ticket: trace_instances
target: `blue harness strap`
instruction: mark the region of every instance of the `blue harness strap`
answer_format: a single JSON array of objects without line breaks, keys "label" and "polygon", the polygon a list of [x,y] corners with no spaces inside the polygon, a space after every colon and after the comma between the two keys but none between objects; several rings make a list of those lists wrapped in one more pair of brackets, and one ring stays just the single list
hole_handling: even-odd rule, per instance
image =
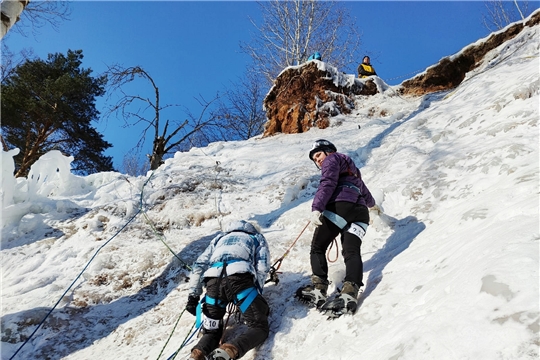
[{"label": "blue harness strap", "polygon": [[227,303],[222,301],[218,299],[213,298],[207,295],[205,295],[201,300],[198,305],[196,309],[196,326],[199,326],[202,320],[202,303],[206,303],[210,305],[214,305],[219,307],[224,308],[226,307]]},{"label": "blue harness strap", "polygon": [[343,181],[343,182],[338,183],[338,187],[345,187],[353,189],[360,195],[361,195],[361,191],[357,186],[350,182]]},{"label": "blue harness strap", "polygon": [[198,327],[201,325],[202,313],[202,304],[204,300],[204,296],[199,303],[196,309],[196,327]]},{"label": "blue harness strap", "polygon": [[242,291],[236,295],[237,301],[238,302],[242,302],[240,306],[239,307],[241,312],[244,313],[259,293],[255,287],[251,287]]},{"label": "blue harness strap", "polygon": [[[241,302],[239,308],[242,313],[244,313],[254,300],[257,296],[259,294],[256,287],[251,287],[243,290],[236,295],[236,299],[233,303],[237,304]],[[196,311],[196,327],[200,326],[202,319],[202,304],[205,303],[223,308],[227,307],[227,303],[218,299],[213,298],[207,295],[205,295],[201,300],[198,305]]]}]

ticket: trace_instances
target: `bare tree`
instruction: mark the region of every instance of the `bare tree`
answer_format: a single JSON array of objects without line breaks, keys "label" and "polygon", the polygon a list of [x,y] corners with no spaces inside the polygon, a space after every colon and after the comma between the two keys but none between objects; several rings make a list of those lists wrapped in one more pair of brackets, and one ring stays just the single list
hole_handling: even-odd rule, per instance
[{"label": "bare tree", "polygon": [[525,19],[531,12],[529,9],[529,5],[528,1],[519,1],[515,0],[511,1],[495,0],[491,1],[485,1],[485,6],[488,14],[482,14],[483,24],[490,31],[496,31],[501,29],[513,22]]},{"label": "bare tree", "polygon": [[[2,39],[13,26],[17,23],[17,31],[23,35],[26,35],[26,29],[31,28],[34,34],[38,32],[38,29],[47,24],[51,25],[56,29],[62,20],[68,19],[71,11],[69,1],[63,1],[47,0],[41,1],[19,0],[2,0],[0,4],[1,18],[2,26],[0,39]],[[21,17],[26,19],[19,23]]]},{"label": "bare tree", "polygon": [[270,0],[259,3],[263,17],[262,25],[258,26],[252,21],[257,31],[252,42],[248,44],[241,44],[241,48],[252,58],[256,67],[255,72],[263,75],[270,84],[285,67],[299,64],[305,61],[313,52],[318,51],[322,56],[323,61],[330,62],[334,66],[341,68],[357,62],[360,43],[360,36],[357,31],[355,21],[349,15],[349,11],[344,7],[342,2],[310,0],[292,0],[288,1]]},{"label": "bare tree", "polygon": [[137,176],[146,174],[150,167],[148,162],[143,160],[139,157],[137,153],[130,152],[124,156],[122,166],[123,173],[133,176]]},{"label": "bare tree", "polygon": [[[149,158],[151,171],[157,169],[163,162],[164,157],[182,144],[189,143],[189,138],[194,134],[215,123],[215,119],[211,116],[207,118],[203,115],[212,102],[205,102],[204,109],[199,118],[194,118],[182,122],[166,120],[163,126],[161,119],[161,114],[163,110],[176,105],[161,105],[159,89],[152,77],[143,69],[139,66],[126,68],[116,65],[109,68],[107,72],[113,92],[118,91],[122,94],[117,103],[108,109],[108,115],[115,113],[120,115],[125,120],[125,126],[143,125],[142,133],[135,148],[140,149],[143,145],[149,131],[153,133],[153,148]],[[126,94],[123,90],[124,86],[137,78],[141,78],[149,82],[153,90],[153,99],[137,95]]]},{"label": "bare tree", "polygon": [[10,50],[5,41],[1,41],[1,52],[0,77],[0,81],[2,81],[6,78],[13,74],[15,68],[23,63],[28,60],[30,60],[35,57],[35,56],[32,50],[24,49],[19,52],[15,54]]},{"label": "bare tree", "polygon": [[262,106],[262,101],[266,92],[262,81],[252,72],[247,72],[246,75],[237,82],[232,84],[231,88],[227,90],[220,102],[216,115],[222,127],[224,140],[238,139],[245,140],[262,133],[267,118]]}]

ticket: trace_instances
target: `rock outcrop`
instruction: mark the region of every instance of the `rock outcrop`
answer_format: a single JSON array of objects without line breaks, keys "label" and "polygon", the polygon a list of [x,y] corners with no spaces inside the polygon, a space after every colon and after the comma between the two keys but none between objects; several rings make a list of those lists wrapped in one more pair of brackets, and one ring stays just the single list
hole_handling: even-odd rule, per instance
[{"label": "rock outcrop", "polygon": [[265,125],[264,137],[277,133],[302,133],[312,127],[325,128],[329,126],[329,117],[341,114],[349,114],[354,106],[354,95],[372,95],[378,93],[377,86],[372,79],[359,79],[352,75],[341,73],[335,68],[321,61],[313,60],[300,65],[286,68],[276,79],[273,86],[265,98],[264,103],[268,121]]},{"label": "rock outcrop", "polygon": [[400,92],[406,95],[413,95],[417,96],[438,91],[448,90],[456,87],[464,80],[467,73],[477,67],[487,53],[514,37],[522,31],[525,26],[534,26],[540,22],[540,10],[536,10],[527,21],[519,22],[511,25],[503,31],[497,32],[489,36],[486,40],[479,43],[470,45],[454,56],[444,58],[437,64],[429,68],[423,73],[409,80],[404,81],[401,85]]},{"label": "rock outcrop", "polygon": [[[303,133],[312,127],[325,128],[330,125],[329,117],[349,113],[354,106],[355,95],[375,95],[385,84],[377,77],[359,79],[352,75],[345,74],[321,61],[313,60],[298,66],[288,67],[278,76],[264,101],[264,105],[267,115],[264,137],[277,133]],[[540,10],[538,10],[526,20],[512,24],[503,30],[494,33],[484,40],[476,42],[465,48],[457,54],[444,58],[437,64],[428,68],[425,72],[405,81],[397,89],[402,95],[420,96],[425,94],[456,88],[465,78],[466,74],[480,65],[487,53],[519,34],[524,27],[537,25],[540,21]]]}]

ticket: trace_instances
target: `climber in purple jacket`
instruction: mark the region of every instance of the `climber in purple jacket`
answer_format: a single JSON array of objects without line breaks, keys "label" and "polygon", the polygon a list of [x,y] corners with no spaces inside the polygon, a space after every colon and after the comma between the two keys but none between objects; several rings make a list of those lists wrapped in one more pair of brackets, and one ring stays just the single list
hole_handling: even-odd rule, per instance
[{"label": "climber in purple jacket", "polygon": [[[321,179],[312,204],[311,222],[316,226],[311,244],[310,259],[312,271],[311,284],[298,289],[296,295],[299,299],[335,316],[339,316],[346,313],[352,314],[356,311],[358,292],[362,284],[363,272],[363,266],[360,249],[361,243],[369,223],[369,208],[376,207],[374,199],[363,181],[359,170],[349,156],[337,152],[335,145],[325,139],[316,140],[308,156],[314,162],[321,171]],[[328,279],[328,266],[326,258],[326,251],[337,234],[341,234],[342,253],[346,269],[345,279],[339,296],[334,299],[327,299]]]}]

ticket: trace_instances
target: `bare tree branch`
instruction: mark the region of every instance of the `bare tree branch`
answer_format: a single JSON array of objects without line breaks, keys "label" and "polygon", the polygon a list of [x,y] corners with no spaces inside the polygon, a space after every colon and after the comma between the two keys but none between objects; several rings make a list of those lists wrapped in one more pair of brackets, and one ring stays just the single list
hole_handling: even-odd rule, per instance
[{"label": "bare tree branch", "polygon": [[486,14],[483,14],[482,19],[484,26],[490,31],[496,31],[502,29],[511,23],[525,19],[526,16],[530,15],[529,5],[528,1],[519,1],[515,0],[511,2],[500,0],[484,1],[486,9]]},{"label": "bare tree branch", "polygon": [[349,11],[340,3],[333,1],[301,0],[280,1],[276,0],[272,0],[259,3],[263,16],[263,23],[259,26],[251,19],[256,30],[252,42],[248,44],[241,44],[241,49],[251,57],[256,67],[256,72],[262,74],[266,80],[270,84],[285,67],[303,63],[313,52],[318,51],[324,60],[339,68],[345,67],[358,61],[358,51],[360,44],[360,36],[357,31],[355,22],[349,15]]},{"label": "bare tree branch", "polygon": [[224,139],[238,139],[245,140],[262,133],[264,129],[264,125],[267,119],[262,106],[262,102],[266,92],[264,88],[264,82],[254,73],[247,72],[244,77],[237,82],[231,84],[230,89],[227,90],[221,100],[217,111],[215,115],[222,129],[220,136]]},{"label": "bare tree branch", "polygon": [[38,34],[40,28],[48,24],[56,30],[62,21],[68,20],[71,13],[70,1],[40,0],[2,0],[0,4],[2,19],[2,30],[1,37],[2,39],[13,26],[15,31],[26,37],[29,28],[34,35]]},{"label": "bare tree branch", "polygon": [[[214,118],[203,119],[204,113],[211,103],[206,103],[203,111],[198,120],[186,120],[173,126],[173,122],[166,120],[163,127],[161,123],[161,115],[163,110],[176,105],[161,105],[159,88],[151,76],[140,66],[125,68],[118,65],[110,66],[107,72],[110,81],[110,91],[109,100],[113,92],[121,95],[118,101],[106,111],[107,118],[116,113],[122,118],[126,126],[133,126],[145,123],[136,147],[140,149],[143,145],[149,131],[153,132],[153,142],[152,153],[148,156],[151,170],[157,169],[163,162],[164,157],[181,144],[186,143],[192,135],[200,131],[206,126],[213,124]],[[140,77],[151,84],[154,98],[145,97],[140,94],[136,95],[126,94],[124,90],[125,86]]]}]

